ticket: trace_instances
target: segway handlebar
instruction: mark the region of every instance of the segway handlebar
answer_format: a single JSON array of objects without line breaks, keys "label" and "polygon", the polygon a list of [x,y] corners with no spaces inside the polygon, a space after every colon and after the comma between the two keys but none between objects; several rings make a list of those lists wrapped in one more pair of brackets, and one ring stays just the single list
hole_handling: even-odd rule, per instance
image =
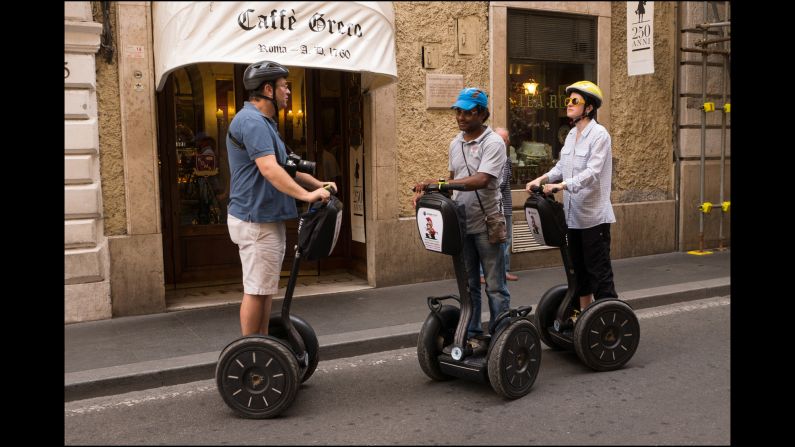
[{"label": "segway handlebar", "polygon": [[[543,195],[543,188],[541,187],[537,187],[533,186],[530,191],[538,194]],[[555,193],[559,191],[561,189],[556,187],[551,190],[551,193]]]},{"label": "segway handlebar", "polygon": [[338,191],[331,184],[327,184],[322,187],[330,192],[329,202],[324,202],[321,200],[319,200],[310,204],[309,211],[313,212],[328,205],[330,203],[334,203],[335,207],[338,202],[335,196]]},{"label": "segway handlebar", "polygon": [[[423,192],[445,192],[457,190],[460,191],[465,191],[467,186],[460,184],[452,184],[443,182],[439,181],[441,182],[427,184],[423,188]],[[414,191],[413,187],[411,191]]]}]

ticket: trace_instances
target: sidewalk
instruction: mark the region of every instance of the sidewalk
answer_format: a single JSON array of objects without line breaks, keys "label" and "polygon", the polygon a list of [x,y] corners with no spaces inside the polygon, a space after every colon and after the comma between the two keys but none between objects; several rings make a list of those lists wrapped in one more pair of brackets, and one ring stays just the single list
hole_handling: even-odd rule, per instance
[{"label": "sidewalk", "polygon": [[[213,378],[218,355],[227,344],[239,337],[239,304],[220,306],[65,325],[65,401],[69,401]],[[457,294],[455,279],[415,284],[308,296],[302,296],[298,286],[291,311],[311,324],[319,339],[321,361],[414,346],[422,323],[429,313],[425,297]],[[695,256],[680,252],[615,260],[613,265],[618,295],[636,309],[730,294],[730,250],[705,256]],[[508,283],[513,307],[536,304],[544,292],[552,286],[566,282],[562,266],[514,272],[521,279]],[[282,299],[274,299],[273,312],[280,312]]]}]

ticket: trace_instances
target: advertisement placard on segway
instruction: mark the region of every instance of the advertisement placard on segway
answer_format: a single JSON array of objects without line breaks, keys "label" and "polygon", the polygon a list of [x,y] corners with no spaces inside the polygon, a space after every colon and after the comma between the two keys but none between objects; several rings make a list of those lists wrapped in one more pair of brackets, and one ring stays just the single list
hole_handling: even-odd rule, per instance
[{"label": "advertisement placard on segway", "polygon": [[[416,218],[419,235],[424,246],[427,250],[454,256],[459,254],[461,250],[463,232],[457,209],[460,208],[452,199],[441,194],[434,193],[424,195],[418,200],[416,208]],[[465,218],[465,214],[460,217]]]},{"label": "advertisement placard on segway", "polygon": [[554,247],[560,247],[564,244],[566,236],[567,228],[563,206],[552,198],[543,197],[536,194],[531,194],[525,202],[525,214],[528,226],[532,235],[537,242],[543,245]]},{"label": "advertisement placard on segway", "polygon": [[419,232],[423,243],[426,249],[442,253],[442,245],[444,226],[444,220],[440,211],[424,207],[418,209],[416,217]]},{"label": "advertisement placard on segway", "polygon": [[526,219],[532,236],[537,243],[541,245],[547,245],[544,236],[543,229],[540,224],[541,220],[539,213],[537,209],[528,207],[529,208],[525,208],[526,215]]}]

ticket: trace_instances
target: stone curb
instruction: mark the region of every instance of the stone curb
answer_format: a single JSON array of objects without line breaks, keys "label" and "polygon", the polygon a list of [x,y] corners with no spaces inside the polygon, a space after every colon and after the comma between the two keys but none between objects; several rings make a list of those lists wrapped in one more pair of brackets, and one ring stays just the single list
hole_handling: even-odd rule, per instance
[{"label": "stone curb", "polygon": [[[173,385],[214,378],[219,351],[203,353],[77,372],[65,374],[65,402]],[[416,346],[422,322],[322,336],[318,337],[323,361]],[[730,295],[730,276],[706,280],[638,290],[622,293],[621,298],[635,310],[720,296]],[[484,321],[488,321],[488,313],[483,313]]]}]

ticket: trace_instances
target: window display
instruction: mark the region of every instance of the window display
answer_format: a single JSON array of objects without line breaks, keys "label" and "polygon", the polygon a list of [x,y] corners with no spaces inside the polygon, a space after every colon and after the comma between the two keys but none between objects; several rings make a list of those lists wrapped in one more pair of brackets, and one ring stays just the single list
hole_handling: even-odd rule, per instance
[{"label": "window display", "polygon": [[569,121],[565,113],[565,87],[578,80],[586,78],[586,72],[591,72],[593,67],[586,64],[568,64],[553,62],[530,62],[510,59],[508,78],[508,129],[510,133],[510,145],[507,149],[513,168],[513,189],[522,188],[529,181],[545,173],[554,166],[570,128]]},{"label": "window display", "polygon": [[576,81],[587,79],[595,81],[596,51],[596,20],[592,17],[519,9],[508,9],[508,56],[507,90],[508,126],[511,144],[508,150],[513,166],[513,180],[512,189],[523,188],[527,182],[547,172],[556,163],[560,151],[571,128],[565,112],[565,88]]},{"label": "window display", "polygon": [[[171,79],[174,84],[175,142],[176,178],[179,209],[179,225],[184,226],[209,225],[226,225],[230,176],[226,154],[226,135],[228,127],[236,112],[235,96],[232,65],[222,64],[197,64],[175,71]],[[288,147],[300,155],[306,154],[306,124],[304,118],[306,107],[304,80],[304,69],[291,69],[288,81],[292,93],[286,109],[278,111],[279,130]]]}]

